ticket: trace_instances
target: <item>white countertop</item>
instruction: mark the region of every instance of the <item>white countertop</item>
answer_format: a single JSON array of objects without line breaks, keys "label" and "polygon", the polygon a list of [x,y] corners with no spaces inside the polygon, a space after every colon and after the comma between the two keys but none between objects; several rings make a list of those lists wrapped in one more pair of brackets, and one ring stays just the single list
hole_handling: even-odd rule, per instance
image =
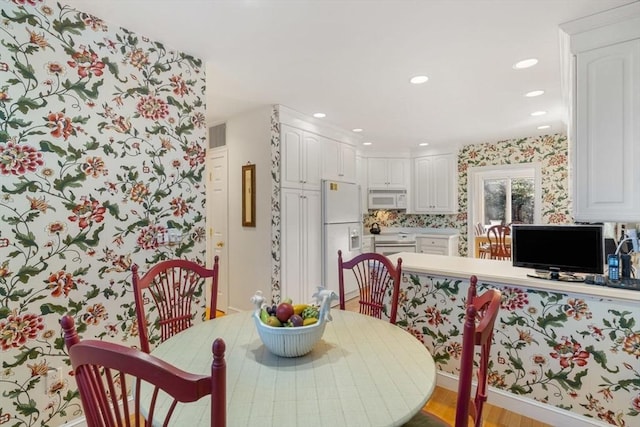
[{"label": "white countertop", "polygon": [[[392,234],[405,233],[417,236],[424,235],[445,235],[450,236],[459,234],[459,230],[452,228],[432,228],[428,227],[424,228],[416,227],[381,227],[381,233],[378,235],[387,235]],[[365,229],[364,236],[375,236],[375,234],[370,234],[369,229]]]},{"label": "white countertop", "polygon": [[506,261],[437,255],[417,253],[402,252],[387,256],[395,263],[398,257],[403,258],[402,271],[422,273],[431,275],[467,279],[472,275],[476,275],[480,281],[497,283],[522,287],[535,290],[542,290],[585,295],[615,300],[640,301],[640,291],[628,290],[581,283],[539,279],[528,277],[527,273],[533,273],[532,269],[513,267],[510,261]]}]

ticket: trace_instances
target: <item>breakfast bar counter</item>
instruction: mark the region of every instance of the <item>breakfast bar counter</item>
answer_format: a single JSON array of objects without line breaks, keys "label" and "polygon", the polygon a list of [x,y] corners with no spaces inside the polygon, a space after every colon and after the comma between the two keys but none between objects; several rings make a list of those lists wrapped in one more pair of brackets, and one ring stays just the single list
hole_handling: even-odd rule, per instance
[{"label": "breakfast bar counter", "polygon": [[617,300],[640,301],[640,292],[631,290],[620,289],[577,282],[570,282],[540,279],[526,276],[533,273],[532,269],[513,267],[509,261],[461,257],[454,257],[404,252],[388,256],[395,262],[398,257],[403,259],[402,269],[406,271],[466,279],[475,274],[480,281],[502,283],[524,287],[530,289],[569,293],[608,298]]},{"label": "breakfast bar counter", "polygon": [[400,256],[403,260],[397,324],[419,338],[432,354],[441,376],[455,379],[458,374],[461,335],[460,322],[463,316],[470,275],[477,275],[480,294],[485,288],[499,288],[502,292],[502,302],[496,323],[489,373],[490,397],[499,395],[503,406],[552,425],[640,425],[640,322],[637,316],[640,299],[640,291],[613,288],[581,283],[539,279],[526,276],[534,270],[514,267],[507,261],[408,253],[389,255],[394,263]]}]

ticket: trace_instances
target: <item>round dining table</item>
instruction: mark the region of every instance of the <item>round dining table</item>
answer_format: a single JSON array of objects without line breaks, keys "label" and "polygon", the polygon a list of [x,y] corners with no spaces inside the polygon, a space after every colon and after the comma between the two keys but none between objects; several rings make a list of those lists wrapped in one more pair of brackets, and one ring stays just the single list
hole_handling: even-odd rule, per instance
[{"label": "round dining table", "polygon": [[[300,357],[287,358],[274,355],[261,343],[251,311],[227,315],[195,325],[159,344],[151,354],[183,370],[198,374],[209,374],[212,360],[211,346],[215,338],[222,337],[225,342],[226,377],[227,425],[235,427],[242,426],[278,427],[297,426],[401,426],[423,407],[433,392],[436,382],[436,370],[432,356],[422,343],[403,329],[385,321],[349,311],[331,310],[332,321],[328,322],[323,336],[310,353]],[[195,403],[179,404],[172,417],[172,425],[193,427],[210,425],[210,398],[206,396]],[[161,399],[155,412],[166,410]]]}]

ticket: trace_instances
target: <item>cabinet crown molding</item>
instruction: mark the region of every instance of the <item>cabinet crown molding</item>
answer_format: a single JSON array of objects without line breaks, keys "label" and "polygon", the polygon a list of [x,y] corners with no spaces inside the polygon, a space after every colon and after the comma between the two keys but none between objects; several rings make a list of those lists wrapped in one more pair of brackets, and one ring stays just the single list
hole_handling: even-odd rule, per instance
[{"label": "cabinet crown molding", "polygon": [[305,131],[311,132],[317,135],[355,146],[361,145],[361,137],[352,132],[346,130],[326,122],[304,114],[283,105],[274,106],[278,109],[280,122]]},{"label": "cabinet crown molding", "polygon": [[637,1],[632,3],[564,23],[559,26],[560,30],[570,36],[570,50],[573,54],[600,47],[636,38],[640,38],[640,2]]}]

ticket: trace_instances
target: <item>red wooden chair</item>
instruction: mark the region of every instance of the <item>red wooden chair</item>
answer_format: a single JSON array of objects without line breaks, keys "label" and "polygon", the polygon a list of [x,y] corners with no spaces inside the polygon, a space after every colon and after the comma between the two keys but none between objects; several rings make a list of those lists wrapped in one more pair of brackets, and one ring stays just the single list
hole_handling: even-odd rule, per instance
[{"label": "red wooden chair", "polygon": [[[477,276],[471,276],[467,300],[465,322],[463,328],[463,338],[456,408],[455,427],[467,427],[470,416],[475,427],[482,427],[482,416],[483,406],[487,398],[488,365],[495,321],[501,304],[501,292],[496,289],[490,289],[478,296],[476,292]],[[449,426],[449,424],[435,415],[422,410],[407,423],[405,427],[438,426]],[[472,398],[472,381],[474,366],[474,360],[477,356],[477,385],[475,393]],[[479,347],[479,353],[475,352]]]},{"label": "red wooden chair", "polygon": [[508,226],[496,225],[489,228],[487,232],[487,236],[489,240],[490,255],[491,259],[506,260],[511,260],[511,252],[510,245],[506,241],[506,236],[510,235],[510,229]]},{"label": "red wooden chair", "polygon": [[345,301],[344,270],[351,270],[355,277],[359,292],[359,312],[380,319],[384,310],[384,297],[391,288],[390,311],[389,315],[390,323],[395,324],[397,315],[402,259],[398,258],[396,267],[385,255],[374,253],[366,253],[360,254],[348,261],[343,261],[340,249],[338,255],[339,293],[340,309],[345,311]]},{"label": "red wooden chair", "polygon": [[145,311],[144,294],[150,294],[157,311],[161,342],[191,326],[195,314],[192,310],[194,293],[200,288],[204,289],[201,285],[205,279],[211,278],[211,300],[208,309],[208,319],[215,319],[216,313],[218,286],[218,256],[215,255],[213,269],[208,269],[192,261],[181,259],[174,259],[160,262],[147,271],[141,278],[138,274],[138,268],[136,264],[132,265],[132,283],[134,291],[136,310],[141,347],[143,351],[150,353],[149,335]]},{"label": "red wooden chair", "polygon": [[[185,403],[194,402],[207,395],[211,395],[211,426],[222,427],[226,426],[226,363],[224,358],[225,344],[221,338],[216,339],[212,345],[213,359],[210,376],[192,374],[181,370],[161,360],[139,350],[108,342],[96,340],[80,340],[76,331],[73,317],[66,315],[61,320],[65,340],[88,427],[135,426],[168,425],[176,405],[180,402]],[[156,403],[167,395],[171,396],[167,404],[167,416],[159,416]],[[141,390],[142,383],[153,388],[153,392],[149,393],[150,401],[143,401]],[[140,410],[145,407],[146,417]]]}]

